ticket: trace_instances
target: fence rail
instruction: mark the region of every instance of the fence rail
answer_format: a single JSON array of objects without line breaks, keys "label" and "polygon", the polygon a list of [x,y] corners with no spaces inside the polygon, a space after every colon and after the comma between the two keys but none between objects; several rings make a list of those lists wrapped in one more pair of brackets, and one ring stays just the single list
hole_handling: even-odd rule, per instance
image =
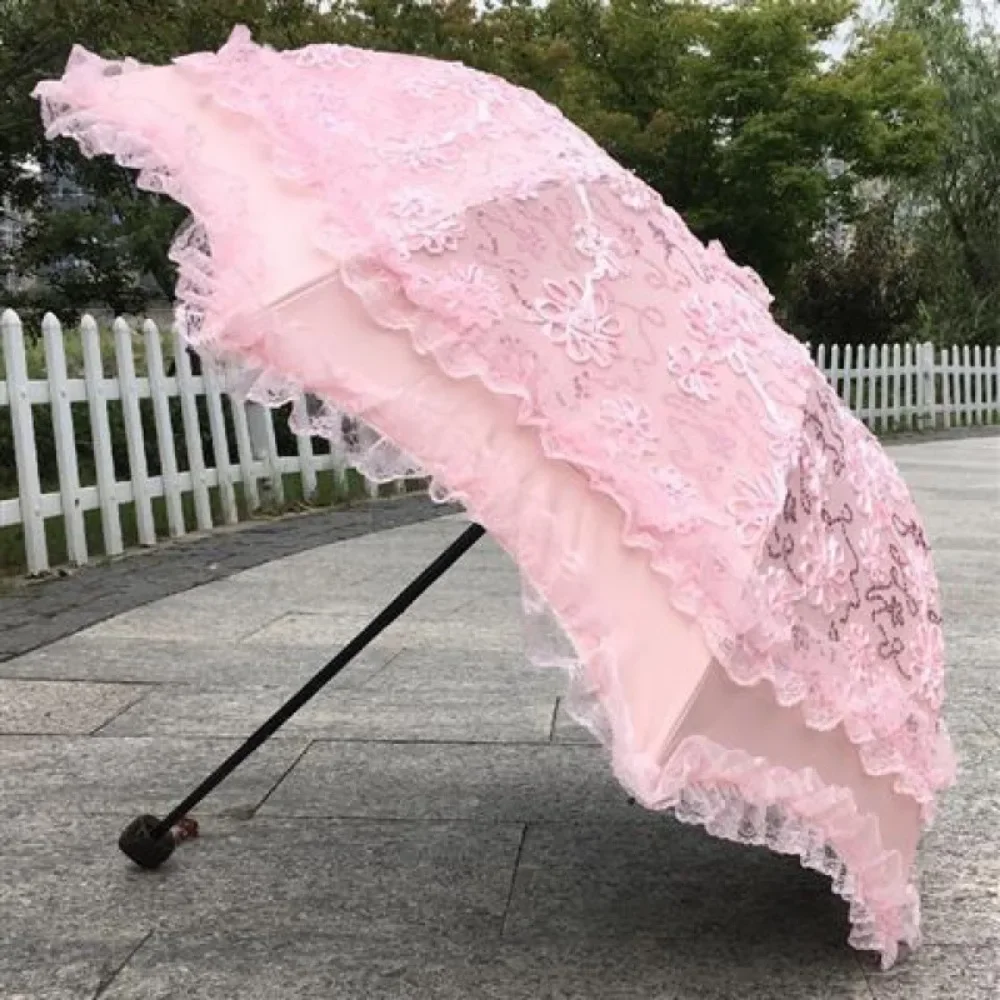
[{"label": "fence rail", "polygon": [[[100,551],[111,556],[124,552],[122,513],[127,507],[134,518],[136,542],[150,547],[161,537],[181,538],[192,526],[201,532],[238,522],[242,508],[251,514],[269,501],[283,502],[287,475],[297,475],[304,499],[315,497],[320,473],[331,472],[342,482],[344,470],[308,437],[291,433],[285,415],[228,398],[210,366],[194,375],[188,354],[176,335],[163,336],[151,320],[135,331],[121,318],[113,323],[109,345],[92,317],[84,317],[77,331],[66,332],[51,313],[42,321],[42,356],[28,351],[21,319],[9,309],[0,318],[4,367],[0,388],[0,432],[13,440],[0,443],[0,454],[12,452],[15,478],[7,500],[0,492],[0,529],[21,526],[27,572],[38,575],[51,567],[46,522],[61,521],[67,561],[81,566],[91,557],[85,514],[99,511]],[[812,356],[843,402],[877,433],[994,423],[1000,416],[1000,357],[996,348],[936,348],[929,343],[866,346],[818,345]],[[52,438],[45,441],[53,471],[42,477],[36,415],[44,411]],[[81,449],[84,442],[90,482],[81,482]],[[67,361],[68,346],[79,370],[71,375]],[[285,445],[285,455],[278,445],[278,430]]]}]

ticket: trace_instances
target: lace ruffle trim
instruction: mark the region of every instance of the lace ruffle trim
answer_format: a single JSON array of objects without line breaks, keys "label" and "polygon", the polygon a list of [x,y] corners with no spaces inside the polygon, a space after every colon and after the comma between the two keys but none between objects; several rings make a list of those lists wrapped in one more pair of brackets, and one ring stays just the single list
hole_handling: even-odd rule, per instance
[{"label": "lace ruffle trim", "polygon": [[[900,942],[913,949],[920,945],[918,890],[908,881],[897,852],[884,850],[875,821],[859,814],[850,791],[829,786],[812,770],[792,771],[717,745],[702,737],[691,737],[682,742],[666,766],[651,764],[656,782],[657,796],[643,804],[652,809],[671,809],[682,822],[701,825],[712,835],[743,844],[765,846],[777,853],[798,856],[803,866],[830,877],[833,891],[848,902],[852,929],[849,941],[854,948],[880,953],[884,969],[898,960]],[[629,761],[616,772],[626,788],[646,783],[634,773],[638,762]]]}]

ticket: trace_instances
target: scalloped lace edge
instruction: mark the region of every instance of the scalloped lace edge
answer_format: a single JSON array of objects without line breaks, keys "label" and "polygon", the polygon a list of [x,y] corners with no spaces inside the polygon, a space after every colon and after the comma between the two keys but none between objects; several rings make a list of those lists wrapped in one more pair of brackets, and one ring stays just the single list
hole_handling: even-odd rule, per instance
[{"label": "scalloped lace edge", "polygon": [[[833,891],[848,902],[852,929],[848,941],[853,948],[880,953],[882,968],[892,967],[900,956],[900,944],[915,950],[920,944],[920,910],[918,890],[903,874],[899,853],[884,850],[876,821],[859,813],[850,790],[827,785],[812,768],[795,771],[773,766],[742,751],[728,749],[697,735],[683,740],[665,765],[649,762],[656,775],[656,797],[642,803],[650,809],[671,810],[681,822],[703,826],[712,835],[743,844],[765,846],[776,853],[799,857],[802,866],[830,877]],[[625,787],[639,787],[644,783],[635,770],[643,764],[629,759],[615,771]]]}]

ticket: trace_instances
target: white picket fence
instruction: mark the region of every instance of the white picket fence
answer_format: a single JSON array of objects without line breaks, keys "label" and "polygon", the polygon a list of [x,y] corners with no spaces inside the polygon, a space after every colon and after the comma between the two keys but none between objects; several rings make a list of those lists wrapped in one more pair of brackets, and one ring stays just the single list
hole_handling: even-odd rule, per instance
[{"label": "white picket fence", "polygon": [[876,433],[918,431],[991,424],[1000,420],[1000,352],[997,347],[968,346],[937,348],[932,343],[914,344],[830,346],[822,344],[812,351],[815,362],[847,406]]},{"label": "white picket fence", "polygon": [[[65,333],[56,317],[47,315],[42,325],[46,378],[29,379],[24,333],[19,317],[8,309],[0,319],[6,379],[0,381],[0,414],[9,407],[18,496],[0,500],[0,528],[23,525],[26,567],[31,574],[45,573],[51,565],[44,522],[62,517],[69,563],[81,565],[89,560],[84,514],[99,510],[104,553],[118,556],[124,548],[120,508],[133,504],[138,544],[152,547],[158,540],[152,500],[163,497],[168,537],[176,538],[188,533],[183,500],[190,493],[196,531],[238,521],[236,485],[241,484],[246,507],[252,512],[268,500],[284,501],[284,475],[298,473],[306,499],[316,493],[318,473],[329,470],[342,474],[331,455],[315,453],[309,437],[295,436],[296,455],[278,454],[273,412],[226,398],[208,365],[200,377],[191,373],[190,358],[175,335],[167,338],[177,374],[166,375],[163,338],[156,325],[148,320],[137,334],[121,318],[113,323],[114,377],[106,377],[99,330],[92,317],[84,317],[78,331]],[[1000,419],[1000,356],[997,349],[897,345],[818,347],[813,357],[848,407],[876,432],[918,430],[992,423]],[[50,406],[59,489],[43,493],[33,408]],[[81,485],[73,403],[86,404],[96,484]],[[120,404],[130,473],[127,482],[116,479],[108,403]],[[140,401],[150,399],[161,473],[149,474]],[[178,467],[170,400],[179,398],[187,468]],[[69,378],[65,345],[75,337],[82,352],[83,378]],[[211,460],[204,455],[200,410],[207,412]],[[133,347],[141,335],[145,356],[145,374],[137,371]],[[225,409],[230,412],[238,461],[231,461]],[[212,490],[219,491],[213,513]]]},{"label": "white picket fence", "polygon": [[[316,494],[319,473],[329,470],[342,476],[333,455],[316,453],[308,436],[295,435],[296,455],[279,455],[273,412],[255,404],[238,402],[225,396],[212,369],[205,364],[202,375],[192,374],[190,357],[175,334],[165,338],[153,322],[146,321],[138,334],[121,318],[112,327],[115,377],[106,377],[99,328],[92,317],[83,317],[78,331],[64,332],[56,317],[47,314],[42,323],[46,379],[29,378],[23,323],[9,309],[0,316],[5,378],[0,380],[0,414],[9,407],[18,496],[0,500],[0,528],[23,525],[26,568],[30,574],[42,574],[51,568],[45,521],[62,517],[69,562],[81,566],[90,560],[84,512],[99,509],[104,553],[114,556],[123,553],[122,506],[133,505],[138,544],[150,547],[158,542],[153,500],[163,497],[168,537],[177,538],[189,533],[184,510],[184,495],[190,493],[197,532],[239,522],[236,486],[241,483],[245,506],[250,512],[285,500],[285,475],[297,472],[305,500]],[[42,492],[34,408],[50,407],[59,487],[57,492]],[[73,404],[86,403],[96,484],[81,485]],[[109,402],[120,404],[130,476],[125,482],[115,476]],[[160,474],[150,475],[140,401],[151,400]],[[185,470],[179,467],[170,401],[178,398],[187,461]],[[83,378],[69,378],[65,346],[75,336],[82,352]],[[141,335],[145,356],[145,374],[136,369],[134,346]],[[206,460],[200,410],[206,412],[212,455]],[[238,461],[232,462],[225,410],[230,410]],[[168,376],[164,358],[164,339],[174,360],[175,374]],[[374,485],[366,484],[369,494],[378,492]],[[213,513],[213,490],[219,491]]]}]

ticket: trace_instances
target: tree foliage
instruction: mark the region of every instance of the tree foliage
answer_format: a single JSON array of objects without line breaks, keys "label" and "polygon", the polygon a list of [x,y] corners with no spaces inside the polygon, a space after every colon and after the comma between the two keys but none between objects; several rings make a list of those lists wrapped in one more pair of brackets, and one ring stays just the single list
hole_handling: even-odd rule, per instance
[{"label": "tree foliage", "polygon": [[[147,293],[136,282],[144,274],[165,297],[172,293],[173,273],[165,255],[168,233],[180,219],[176,205],[136,191],[129,176],[104,161],[84,161],[71,142],[45,143],[30,92],[37,80],[59,74],[75,41],[106,55],[160,62],[185,51],[217,48],[236,21],[248,24],[258,39],[282,47],[329,40],[458,60],[531,88],[555,103],[618,159],[658,190],[703,239],[719,238],[736,259],[757,268],[784,302],[801,302],[802,262],[829,259],[819,238],[832,219],[849,223],[864,211],[855,194],[864,180],[887,177],[912,186],[930,183],[945,135],[950,133],[940,76],[928,71],[928,48],[917,28],[899,23],[862,32],[842,59],[831,60],[824,51],[840,25],[854,14],[854,0],[733,0],[723,5],[684,0],[553,0],[542,6],[523,0],[497,0],[484,6],[468,0],[340,0],[322,7],[308,0],[0,0],[0,184],[10,197],[36,214],[19,266],[50,273],[50,291],[65,309],[97,299],[119,309],[136,307]],[[75,179],[89,195],[87,203],[67,213],[47,195],[46,183],[59,176]],[[38,177],[23,172],[27,160],[43,166]],[[820,315],[812,305],[797,315]]]},{"label": "tree foliage", "polygon": [[972,26],[960,0],[898,0],[896,13],[897,25],[917,37],[926,55],[930,75],[942,93],[944,133],[940,156],[910,185],[923,209],[918,233],[918,263],[931,326],[947,330],[950,340],[1000,343],[1000,34],[987,18],[978,29]]},{"label": "tree foliage", "polygon": [[920,290],[914,250],[900,217],[902,211],[896,199],[889,193],[866,207],[846,232],[841,226],[832,226],[815,240],[810,254],[794,268],[794,292],[785,300],[783,318],[789,328],[816,343],[889,343],[909,338],[920,329],[921,313]]}]

